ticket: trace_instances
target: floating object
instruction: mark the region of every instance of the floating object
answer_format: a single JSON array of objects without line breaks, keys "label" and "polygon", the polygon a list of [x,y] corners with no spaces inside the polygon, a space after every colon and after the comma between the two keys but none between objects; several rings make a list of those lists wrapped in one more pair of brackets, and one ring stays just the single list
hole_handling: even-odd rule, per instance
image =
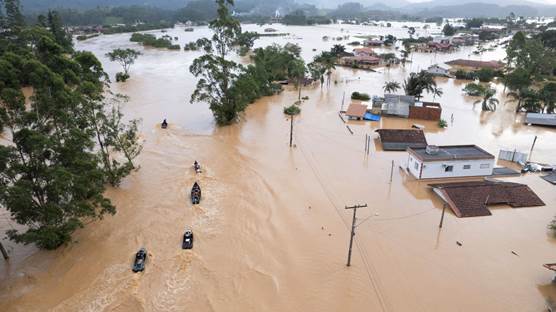
[{"label": "floating object", "polygon": [[199,204],[201,199],[201,189],[198,183],[196,182],[195,182],[192,188],[191,193],[191,200],[193,205]]},{"label": "floating object", "polygon": [[142,248],[136,253],[134,263],[132,269],[132,271],[136,273],[144,271],[145,267],[145,263],[147,259],[147,252],[145,248]]},{"label": "floating object", "polygon": [[517,256],[519,256],[515,251],[511,251],[511,253]]},{"label": "floating object", "polygon": [[193,234],[192,230],[188,229],[186,229],[184,234],[183,236],[182,249],[192,249],[193,247]]},{"label": "floating object", "polygon": [[193,166],[196,173],[199,174],[202,172],[201,169],[201,168],[200,164],[196,161],[194,162],[194,166]]},{"label": "floating object", "polygon": [[380,115],[376,115],[368,112],[366,112],[363,118],[364,120],[373,121],[380,121],[381,117]]},{"label": "floating object", "polygon": [[456,241],[456,243],[458,246],[462,246],[462,243],[458,241]]},{"label": "floating object", "polygon": [[168,126],[167,120],[165,118],[161,124],[161,127],[162,129],[166,129]]},{"label": "floating object", "polygon": [[550,183],[554,185],[556,185],[556,173],[551,173],[553,174],[549,174],[541,177],[541,178]]}]

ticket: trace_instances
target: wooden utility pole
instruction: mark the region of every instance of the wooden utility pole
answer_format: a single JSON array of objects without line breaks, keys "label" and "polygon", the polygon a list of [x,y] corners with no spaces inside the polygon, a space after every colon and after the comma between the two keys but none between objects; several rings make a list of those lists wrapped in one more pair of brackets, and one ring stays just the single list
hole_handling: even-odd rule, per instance
[{"label": "wooden utility pole", "polygon": [[394,164],[394,160],[392,160],[391,165],[391,170],[390,179],[390,183],[392,183],[393,175]]},{"label": "wooden utility pole", "polygon": [[528,159],[530,161],[531,159],[531,155],[532,157],[533,150],[535,146],[535,144],[537,140],[537,136],[535,136],[535,137],[532,144],[530,152]]},{"label": "wooden utility pole", "polygon": [[290,141],[289,146],[292,147],[293,135],[293,123],[294,115],[291,115],[290,118],[291,122],[290,129]]},{"label": "wooden utility pole", "polygon": [[343,111],[344,104],[345,98],[345,92],[344,90],[343,95],[342,102],[340,111]]},{"label": "wooden utility pole", "polygon": [[6,250],[2,244],[1,240],[0,242],[0,251],[2,254],[5,260],[8,260],[9,258],[9,256]]},{"label": "wooden utility pole", "polygon": [[367,203],[363,205],[357,205],[349,207],[347,206],[346,205],[345,209],[353,209],[353,217],[351,231],[349,246],[349,250],[348,255],[347,264],[348,268],[351,264],[351,259],[352,249],[353,239],[355,235],[355,230],[356,224],[355,226],[356,218],[356,212],[358,208],[362,208],[367,207]]},{"label": "wooden utility pole", "polygon": [[445,211],[447,204],[444,204],[443,207],[440,221],[439,226],[439,228],[442,228],[443,227],[443,223],[445,212]]}]

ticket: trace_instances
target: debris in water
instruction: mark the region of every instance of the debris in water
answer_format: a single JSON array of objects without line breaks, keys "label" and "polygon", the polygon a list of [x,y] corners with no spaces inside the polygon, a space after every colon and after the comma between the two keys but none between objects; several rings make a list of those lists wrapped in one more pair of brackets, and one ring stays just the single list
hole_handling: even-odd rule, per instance
[{"label": "debris in water", "polygon": [[519,256],[515,251],[511,251],[511,253],[517,256]]},{"label": "debris in water", "polygon": [[456,243],[458,246],[462,246],[462,243],[458,241],[456,241]]}]

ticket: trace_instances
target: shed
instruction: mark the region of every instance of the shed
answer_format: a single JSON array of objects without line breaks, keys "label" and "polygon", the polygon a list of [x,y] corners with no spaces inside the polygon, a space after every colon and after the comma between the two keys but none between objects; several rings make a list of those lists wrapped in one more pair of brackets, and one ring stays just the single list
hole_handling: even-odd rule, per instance
[{"label": "shed", "polygon": [[434,184],[428,185],[433,188],[434,192],[445,201],[454,213],[459,217],[471,217],[492,215],[487,206],[505,204],[513,208],[540,206],[546,205],[527,185],[516,183],[493,181],[472,181],[470,182],[462,182],[438,184]]},{"label": "shed", "polygon": [[367,111],[367,107],[366,105],[358,104],[350,104],[345,114],[347,117],[357,119],[363,119],[364,116]]},{"label": "shed", "polygon": [[408,147],[419,148],[423,148],[427,146],[427,142],[423,131],[418,129],[379,129],[375,131],[379,134],[382,145],[384,151],[405,151]]},{"label": "shed", "polygon": [[531,113],[527,113],[526,118],[526,124],[540,125],[549,126],[555,126],[556,128],[556,114],[549,114]]}]

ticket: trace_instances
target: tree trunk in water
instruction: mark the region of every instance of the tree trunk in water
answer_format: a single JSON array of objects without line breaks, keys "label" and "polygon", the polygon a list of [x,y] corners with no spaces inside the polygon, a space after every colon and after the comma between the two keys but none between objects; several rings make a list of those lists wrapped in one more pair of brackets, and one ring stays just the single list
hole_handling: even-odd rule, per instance
[{"label": "tree trunk in water", "polygon": [[289,146],[292,147],[293,135],[293,121],[294,117],[295,116],[291,115],[291,119],[289,120],[291,120],[290,131],[290,141]]}]

